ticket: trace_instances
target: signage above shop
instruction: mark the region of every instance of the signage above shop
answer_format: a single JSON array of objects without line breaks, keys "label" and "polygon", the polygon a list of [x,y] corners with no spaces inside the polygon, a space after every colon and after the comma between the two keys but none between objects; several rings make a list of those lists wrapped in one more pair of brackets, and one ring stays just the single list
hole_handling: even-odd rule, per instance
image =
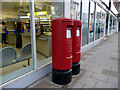
[{"label": "signage above shop", "polygon": [[[34,14],[35,16],[40,15],[47,15],[47,11],[42,11],[40,12],[35,12]],[[30,13],[27,13],[27,16],[30,16]]]}]

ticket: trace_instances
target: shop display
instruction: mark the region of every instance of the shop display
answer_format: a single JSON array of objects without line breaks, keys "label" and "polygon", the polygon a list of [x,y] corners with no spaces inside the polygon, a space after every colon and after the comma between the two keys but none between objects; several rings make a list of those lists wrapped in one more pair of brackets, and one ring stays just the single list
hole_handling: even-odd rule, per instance
[{"label": "shop display", "polygon": [[70,18],[73,19],[78,19],[79,21],[80,17],[80,1],[78,0],[77,2],[73,0],[71,0],[70,15]]},{"label": "shop display", "polygon": [[90,19],[91,18],[89,30],[89,38],[93,38],[94,32],[94,15],[92,13],[91,15]]}]

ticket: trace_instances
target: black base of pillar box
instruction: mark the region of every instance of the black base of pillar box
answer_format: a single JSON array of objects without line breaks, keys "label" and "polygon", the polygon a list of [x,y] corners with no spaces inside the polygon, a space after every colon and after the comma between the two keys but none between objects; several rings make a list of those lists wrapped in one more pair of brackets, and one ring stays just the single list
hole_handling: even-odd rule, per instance
[{"label": "black base of pillar box", "polygon": [[80,73],[80,62],[76,63],[72,63],[72,75],[76,75]]},{"label": "black base of pillar box", "polygon": [[71,82],[72,76],[72,69],[66,70],[60,70],[52,69],[52,82],[53,82],[60,85],[65,85]]}]

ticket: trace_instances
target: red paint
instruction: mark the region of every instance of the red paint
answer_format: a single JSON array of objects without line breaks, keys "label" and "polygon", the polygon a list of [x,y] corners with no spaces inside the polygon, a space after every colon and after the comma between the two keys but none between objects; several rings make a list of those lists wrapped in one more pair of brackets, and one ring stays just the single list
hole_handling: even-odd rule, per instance
[{"label": "red paint", "polygon": [[[73,33],[72,32],[73,36],[73,58],[72,62],[74,63],[78,63],[80,61],[81,51],[81,28],[82,24],[80,20],[74,20],[73,31],[72,29]],[[78,32],[79,32],[79,33],[78,34]]]},{"label": "red paint", "polygon": [[[72,19],[62,18],[57,18],[53,20],[52,21],[52,67],[57,70],[67,70],[71,68],[72,68],[72,31],[73,21]],[[68,33],[71,32],[71,37],[67,38],[67,31]],[[69,34],[68,36],[70,36]]]}]

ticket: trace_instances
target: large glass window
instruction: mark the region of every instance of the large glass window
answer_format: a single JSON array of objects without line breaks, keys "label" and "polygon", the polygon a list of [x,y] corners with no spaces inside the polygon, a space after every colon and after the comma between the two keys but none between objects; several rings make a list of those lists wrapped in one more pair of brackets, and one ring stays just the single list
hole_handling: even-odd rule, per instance
[{"label": "large glass window", "polygon": [[111,31],[113,34],[114,30],[114,17],[112,15],[112,29]]},{"label": "large glass window", "polygon": [[109,35],[108,34],[108,29],[109,31],[108,26],[109,18],[109,14],[110,13],[106,12],[106,21],[105,32],[105,36]]},{"label": "large glass window", "polygon": [[112,32],[112,15],[110,15],[109,26],[109,34],[113,33]]},{"label": "large glass window", "polygon": [[105,36],[104,35],[105,27],[106,20],[105,22],[105,16],[106,12],[102,9],[101,18],[101,37]]},{"label": "large glass window", "polygon": [[115,17],[113,17],[113,31],[115,28]]},{"label": "large glass window", "polygon": [[104,36],[105,29],[105,25],[106,21],[105,20],[106,14],[105,10],[100,7],[97,5],[96,6],[96,26],[95,39],[96,40]]},{"label": "large glass window", "polygon": [[87,43],[88,45],[88,29],[89,31],[88,25],[89,23],[88,22],[89,8],[89,0],[82,0],[82,46],[86,45]]},{"label": "large glass window", "polygon": [[80,20],[80,16],[81,10],[80,12],[81,8],[80,10],[81,4],[81,0],[76,0],[78,1],[74,0],[71,0],[70,11],[70,18],[72,19],[76,19]]},{"label": "large glass window", "polygon": [[96,6],[96,27],[95,36],[95,40],[99,39],[100,38],[100,34],[101,30],[100,32],[101,20],[101,12],[102,14],[101,9],[97,4]]},{"label": "large glass window", "polygon": [[117,19],[115,17],[113,22],[114,24],[114,31],[117,31]]},{"label": "large glass window", "polygon": [[117,18],[113,17],[113,31],[115,32],[117,28],[116,23],[116,19]]},{"label": "large glass window", "polygon": [[30,19],[27,15],[27,13],[30,13],[29,10],[29,0],[28,1],[28,2],[2,2],[2,16],[1,29],[2,29],[0,33],[2,35],[0,39],[1,39],[0,46],[0,55],[2,58],[1,60],[0,58],[0,62],[3,62],[1,63],[0,64],[0,68],[2,71],[2,73],[0,73],[0,78],[2,78],[2,83],[0,83],[1,84],[9,81],[32,70],[33,70],[32,49],[31,51],[31,32],[30,23]]},{"label": "large glass window", "polygon": [[90,5],[91,3],[90,8],[90,20],[89,33],[89,42],[95,41],[94,40],[94,14],[95,4],[92,0],[91,2]]},{"label": "large glass window", "polygon": [[36,50],[37,56],[37,67],[40,67],[51,62],[52,48],[52,41],[51,43],[52,37],[52,19],[56,18],[63,17],[63,11],[64,13],[63,6],[63,0],[60,0],[57,2],[58,1],[54,2],[41,2],[41,0],[36,0],[35,3],[35,23],[36,39],[36,48],[37,52]]}]

